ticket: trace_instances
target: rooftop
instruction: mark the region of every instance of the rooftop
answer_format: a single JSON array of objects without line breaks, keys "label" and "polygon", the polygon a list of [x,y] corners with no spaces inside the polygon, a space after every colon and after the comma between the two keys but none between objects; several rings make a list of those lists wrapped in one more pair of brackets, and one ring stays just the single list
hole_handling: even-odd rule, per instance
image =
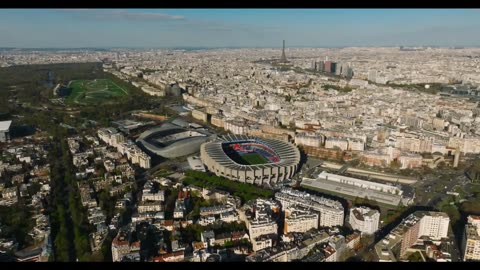
[{"label": "rooftop", "polygon": [[0,121],[0,131],[9,131],[12,121],[10,120],[8,121]]}]

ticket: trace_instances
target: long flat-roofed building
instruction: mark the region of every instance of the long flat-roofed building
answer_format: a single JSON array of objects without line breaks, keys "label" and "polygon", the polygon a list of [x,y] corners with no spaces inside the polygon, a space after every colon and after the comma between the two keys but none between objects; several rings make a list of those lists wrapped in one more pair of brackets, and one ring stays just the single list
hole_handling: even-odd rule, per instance
[{"label": "long flat-roofed building", "polygon": [[308,188],[317,189],[335,194],[346,195],[352,198],[357,198],[355,197],[363,198],[367,197],[368,199],[377,201],[379,203],[392,206],[397,206],[401,203],[404,204],[408,204],[408,200],[402,196],[403,190],[396,186],[358,179],[330,173],[324,171],[318,175],[316,179],[306,178],[302,179],[301,186]]}]

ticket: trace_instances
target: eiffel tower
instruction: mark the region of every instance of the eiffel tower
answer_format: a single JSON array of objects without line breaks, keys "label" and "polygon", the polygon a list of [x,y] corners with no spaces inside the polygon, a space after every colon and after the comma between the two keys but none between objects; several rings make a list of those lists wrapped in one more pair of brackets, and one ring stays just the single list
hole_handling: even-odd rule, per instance
[{"label": "eiffel tower", "polygon": [[283,47],[282,51],[281,62],[284,63],[288,62],[286,58],[285,51],[285,40],[283,40]]}]

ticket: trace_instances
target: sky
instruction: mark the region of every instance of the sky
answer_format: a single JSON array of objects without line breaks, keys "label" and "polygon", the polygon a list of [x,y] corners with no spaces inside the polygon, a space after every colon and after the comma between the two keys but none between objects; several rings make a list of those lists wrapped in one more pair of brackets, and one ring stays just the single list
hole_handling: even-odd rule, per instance
[{"label": "sky", "polygon": [[480,9],[0,9],[0,47],[35,48],[77,48],[96,47],[151,48],[214,47],[281,47],[282,40],[286,40],[286,47],[340,47],[363,46],[480,46]]}]

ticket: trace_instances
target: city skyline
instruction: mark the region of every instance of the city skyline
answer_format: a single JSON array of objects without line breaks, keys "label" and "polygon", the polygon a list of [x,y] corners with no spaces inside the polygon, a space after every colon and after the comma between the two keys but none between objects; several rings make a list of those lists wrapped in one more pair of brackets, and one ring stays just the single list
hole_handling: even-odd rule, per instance
[{"label": "city skyline", "polygon": [[475,47],[480,46],[480,39],[475,31],[480,26],[479,9],[308,9],[121,9],[13,9],[0,11],[0,34],[4,37],[0,42],[0,47],[19,48],[239,48],[243,47],[272,48],[281,47],[281,41],[285,39],[287,48],[302,47],[380,47],[403,46]]},{"label": "city skyline", "polygon": [[480,65],[479,10],[295,9],[12,9],[0,11],[0,262],[404,262],[480,262]]}]

